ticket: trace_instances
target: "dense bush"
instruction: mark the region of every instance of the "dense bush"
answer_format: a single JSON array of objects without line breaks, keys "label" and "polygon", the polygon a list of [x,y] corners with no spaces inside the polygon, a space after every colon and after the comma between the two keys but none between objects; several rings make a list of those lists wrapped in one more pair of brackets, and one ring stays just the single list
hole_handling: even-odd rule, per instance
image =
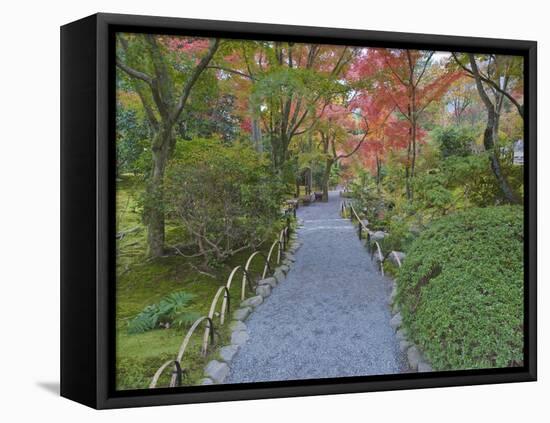
[{"label": "dense bush", "polygon": [[389,234],[380,241],[380,245],[385,255],[387,255],[392,251],[407,251],[414,238],[414,234],[410,231],[410,225],[402,217],[395,215],[391,219],[386,229]]},{"label": "dense bush", "polygon": [[116,152],[117,162],[117,173],[122,174],[128,172],[136,174],[149,172],[151,166],[150,159],[147,149],[150,144],[149,139],[151,135],[148,127],[140,118],[137,112],[131,109],[126,109],[119,105],[116,112],[117,132]]},{"label": "dense bush", "polygon": [[213,140],[194,140],[183,143],[177,153],[178,158],[172,162],[168,170],[165,185],[165,199],[168,213],[175,221],[179,221],[186,234],[185,239],[193,240],[195,251],[191,254],[203,256],[206,265],[221,261],[249,247],[254,248],[267,238],[280,215],[280,205],[282,201],[283,188],[276,177],[271,173],[268,161],[248,146],[236,143],[229,145]]},{"label": "dense bush", "polygon": [[411,339],[419,345],[437,370],[501,367],[519,365],[523,358],[523,208],[516,206],[501,206],[481,209],[474,209],[450,215],[433,222],[411,246],[404,264],[399,273],[397,300],[401,307],[404,323],[409,332]]},{"label": "dense bush", "polygon": [[446,127],[438,127],[433,130],[431,134],[434,139],[436,140],[439,145],[441,153],[443,157],[456,156],[466,156],[472,153],[472,146],[474,146],[476,135],[474,128],[470,126],[448,126]]},{"label": "dense bush", "polygon": [[452,209],[455,203],[452,193],[448,188],[448,178],[446,174],[437,170],[432,170],[431,172],[419,175],[415,179],[413,183],[415,194],[413,208],[424,213],[428,213],[433,217],[444,215]]}]

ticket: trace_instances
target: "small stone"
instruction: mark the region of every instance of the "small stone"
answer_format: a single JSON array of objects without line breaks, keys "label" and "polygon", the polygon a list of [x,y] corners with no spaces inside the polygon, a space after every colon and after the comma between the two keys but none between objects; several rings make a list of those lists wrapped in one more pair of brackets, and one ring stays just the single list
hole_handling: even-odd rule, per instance
[{"label": "small stone", "polygon": [[245,331],[233,331],[231,337],[231,343],[235,345],[241,346],[241,345],[245,344],[249,337],[248,333]]},{"label": "small stone", "polygon": [[285,274],[287,274],[288,273],[290,269],[289,266],[282,264],[284,265],[279,266],[278,269],[279,270],[280,270]]},{"label": "small stone", "polygon": [[431,366],[427,363],[422,361],[418,363],[418,372],[432,372],[433,370]]},{"label": "small stone", "polygon": [[256,289],[256,294],[261,296],[261,297],[265,298],[269,296],[271,292],[271,287],[268,285],[259,285]]},{"label": "small stone", "polygon": [[293,262],[285,258],[282,262],[282,264],[290,268],[292,266]]},{"label": "small stone", "polygon": [[227,364],[216,360],[211,360],[207,365],[205,369],[205,373],[213,382],[218,383],[222,383],[225,379],[229,373],[229,368]]},{"label": "small stone", "polygon": [[232,360],[237,352],[238,352],[239,346],[237,345],[228,345],[230,346],[225,346],[220,349],[220,359],[229,364]]},{"label": "small stone", "polygon": [[402,325],[402,318],[401,313],[397,313],[395,316],[394,315],[390,321],[390,326],[394,329],[396,329]]},{"label": "small stone", "polygon": [[410,342],[406,340],[403,340],[399,342],[399,347],[401,352],[404,352],[412,345],[411,342]]},{"label": "small stone", "polygon": [[259,286],[263,285],[267,285],[273,288],[277,286],[277,280],[273,277],[268,277],[268,278],[260,280],[258,283]]},{"label": "small stone", "polygon": [[211,380],[213,379],[207,378],[203,378],[200,383],[200,385],[211,385],[215,383]]},{"label": "small stone", "polygon": [[390,296],[388,300],[388,302],[390,305],[394,304],[396,296],[397,296],[397,288],[398,287],[394,286],[390,294]]},{"label": "small stone", "polygon": [[245,331],[247,330],[247,326],[243,322],[238,320],[233,320],[230,325],[230,329],[234,331]]},{"label": "small stone", "polygon": [[418,369],[418,365],[422,358],[420,353],[416,347],[417,346],[411,346],[407,351],[407,357],[409,364],[409,365],[412,370],[416,370]]},{"label": "small stone", "polygon": [[277,269],[274,274],[273,277],[278,281],[276,282],[281,283],[285,278],[285,274],[279,269]]},{"label": "small stone", "polygon": [[295,260],[296,260],[294,255],[290,253],[287,252],[285,255],[285,259],[291,262],[295,262]]},{"label": "small stone", "polygon": [[407,336],[407,333],[405,329],[398,329],[396,333],[396,338],[401,341],[407,339],[406,334]]},{"label": "small stone", "polygon": [[385,238],[388,234],[386,232],[380,231],[376,231],[372,233],[371,233],[370,237],[371,241],[380,241]]},{"label": "small stone", "polygon": [[247,307],[243,307],[236,310],[233,315],[234,319],[237,320],[244,321],[248,317],[251,312],[251,308]]},{"label": "small stone", "polygon": [[399,306],[397,302],[394,301],[393,303],[392,310],[392,315],[395,314],[397,314],[400,310],[399,311]]},{"label": "small stone", "polygon": [[252,307],[254,308],[260,305],[263,301],[263,300],[262,296],[258,295],[251,297],[241,303],[241,307]]}]

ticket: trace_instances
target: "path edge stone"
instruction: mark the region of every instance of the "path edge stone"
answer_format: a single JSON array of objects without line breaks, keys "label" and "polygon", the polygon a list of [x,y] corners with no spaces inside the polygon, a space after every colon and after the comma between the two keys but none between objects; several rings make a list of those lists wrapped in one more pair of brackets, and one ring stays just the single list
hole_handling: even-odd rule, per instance
[{"label": "path edge stone", "polygon": [[400,307],[396,297],[397,297],[397,281],[388,277],[391,281],[392,285],[392,290],[388,302],[390,309],[391,318],[389,323],[394,331],[399,344],[400,351],[405,354],[407,364],[411,372],[416,372],[421,373],[433,371],[432,365],[428,360],[420,347],[410,340],[408,331],[404,326]]},{"label": "path edge stone", "polygon": [[[249,336],[246,326],[243,322],[257,309],[276,288],[276,287],[286,279],[286,275],[292,268],[295,263],[295,254],[302,244],[297,235],[293,234],[290,239],[289,245],[283,253],[280,261],[274,271],[273,274],[259,281],[255,290],[255,296],[249,297],[239,304],[239,307],[233,311],[233,319],[230,325],[230,344],[220,346],[216,349],[216,353],[213,357],[205,366],[203,371],[204,376],[198,384],[202,385],[221,384],[229,375],[231,371],[231,365],[235,357],[243,346],[248,342]],[[226,352],[230,350],[235,352],[231,354],[222,354],[222,350]]]}]

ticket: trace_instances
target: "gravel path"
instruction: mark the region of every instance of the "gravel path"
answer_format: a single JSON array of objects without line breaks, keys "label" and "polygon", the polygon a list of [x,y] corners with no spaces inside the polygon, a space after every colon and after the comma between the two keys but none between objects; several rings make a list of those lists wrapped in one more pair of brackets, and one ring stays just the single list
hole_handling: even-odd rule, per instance
[{"label": "gravel path", "polygon": [[298,231],[298,238],[304,243],[295,255],[296,260],[287,277],[253,313],[246,322],[250,338],[233,360],[227,383],[236,383],[399,373],[406,371],[405,361],[389,323],[391,316],[387,302],[391,289],[388,279],[382,277],[359,240],[354,227],[339,216],[340,199],[337,192],[330,192],[329,203],[317,203],[298,209],[298,218],[303,221],[303,226]]}]

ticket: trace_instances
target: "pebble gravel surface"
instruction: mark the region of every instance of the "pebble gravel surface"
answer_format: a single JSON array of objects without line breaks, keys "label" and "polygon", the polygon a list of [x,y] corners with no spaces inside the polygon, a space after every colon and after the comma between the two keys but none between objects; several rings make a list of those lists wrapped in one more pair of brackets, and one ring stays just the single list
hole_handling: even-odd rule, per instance
[{"label": "pebble gravel surface", "polygon": [[407,372],[406,360],[399,348],[399,341],[389,323],[391,318],[388,300],[391,290],[390,280],[382,276],[357,236],[356,228],[339,214],[341,202],[338,192],[330,192],[328,203],[317,202],[298,209],[297,217],[303,226],[298,229],[298,239],[304,244],[295,254],[296,260],[285,280],[274,289],[270,297],[252,313],[246,322],[249,338],[234,358],[226,383],[238,383],[389,374]]}]

